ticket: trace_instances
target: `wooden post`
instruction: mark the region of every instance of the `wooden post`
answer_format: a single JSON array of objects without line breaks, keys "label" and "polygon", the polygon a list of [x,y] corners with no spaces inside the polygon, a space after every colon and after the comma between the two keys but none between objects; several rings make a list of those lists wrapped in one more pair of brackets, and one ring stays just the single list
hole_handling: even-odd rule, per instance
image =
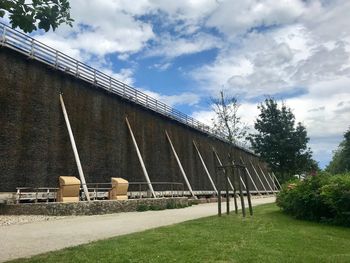
[{"label": "wooden post", "polygon": [[[244,218],[246,216],[245,209],[244,197],[243,194],[241,181],[239,179],[239,191],[241,203],[242,214]],[[240,177],[241,177],[239,171],[239,170],[240,169],[236,169],[236,171],[238,170],[237,176],[238,175]]]},{"label": "wooden post", "polygon": [[149,190],[150,190],[153,197],[156,198],[156,194],[155,193],[151,182],[147,171],[142,157],[139,149],[135,138],[129,122],[127,117],[125,118],[126,122],[128,128],[134,145],[136,150],[139,161],[141,165],[142,169],[143,172],[148,185]]},{"label": "wooden post", "polygon": [[194,145],[198,155],[200,159],[204,169],[211,183],[213,188],[217,195],[218,193],[217,189],[212,179],[205,163],[195,142],[193,139],[193,145]]},{"label": "wooden post", "polygon": [[230,212],[230,205],[229,190],[229,185],[228,181],[229,179],[227,174],[225,174],[226,180],[225,179],[226,193],[226,212],[228,216]]},{"label": "wooden post", "polygon": [[168,141],[171,147],[171,148],[176,160],[182,174],[188,188],[192,196],[196,199],[198,198],[194,195],[194,194],[191,186],[188,180],[187,176],[185,172],[178,156],[170,138],[166,130],[165,129],[165,133]]},{"label": "wooden post", "polygon": [[235,214],[238,214],[238,210],[237,197],[237,193],[236,189],[237,183],[237,178],[233,167],[231,167],[230,171],[233,179],[233,183],[235,187],[234,188],[233,196],[234,200],[235,212]]},{"label": "wooden post", "polygon": [[[246,186],[242,178],[242,177],[239,176],[241,184],[242,184],[245,189],[246,189]],[[232,164],[234,167],[235,163],[234,160],[232,160]]]},{"label": "wooden post", "polygon": [[244,180],[245,180],[247,186],[246,190],[248,202],[249,210],[251,217],[253,214],[252,204],[251,201],[251,197],[249,189],[248,179],[247,177],[246,166],[245,169],[242,170],[244,176]]},{"label": "wooden post", "polygon": [[220,218],[221,214],[221,191],[219,188],[218,193],[218,215]]},{"label": "wooden post", "polygon": [[[214,154],[216,157],[217,161],[218,161],[220,166],[222,166],[222,163],[214,147],[213,149]],[[230,186],[233,191],[234,191],[234,187],[229,177],[228,176],[228,181]],[[224,172],[225,173],[226,173],[225,169]]]},{"label": "wooden post", "polygon": [[60,94],[60,101],[64,117],[69,135],[71,144],[73,151],[76,163],[78,170],[79,175],[83,189],[84,193],[86,197],[87,201],[90,201],[90,197],[89,194],[84,175],[79,155],[75,141],[71,127],[67,112],[65,106],[62,94]]}]

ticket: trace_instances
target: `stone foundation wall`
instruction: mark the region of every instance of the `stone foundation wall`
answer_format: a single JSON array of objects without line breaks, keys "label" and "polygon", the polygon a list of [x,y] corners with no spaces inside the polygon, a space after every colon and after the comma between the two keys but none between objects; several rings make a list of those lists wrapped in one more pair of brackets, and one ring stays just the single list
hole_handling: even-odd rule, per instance
[{"label": "stone foundation wall", "polygon": [[137,211],[137,208],[141,205],[152,206],[150,205],[161,207],[159,208],[165,209],[168,203],[175,203],[176,205],[187,206],[188,204],[188,198],[184,197],[177,197],[175,198],[161,198],[118,200],[108,200],[87,202],[87,201],[72,203],[38,203],[16,204],[0,204],[0,214],[13,215],[44,215],[57,216],[80,215],[94,215]]}]

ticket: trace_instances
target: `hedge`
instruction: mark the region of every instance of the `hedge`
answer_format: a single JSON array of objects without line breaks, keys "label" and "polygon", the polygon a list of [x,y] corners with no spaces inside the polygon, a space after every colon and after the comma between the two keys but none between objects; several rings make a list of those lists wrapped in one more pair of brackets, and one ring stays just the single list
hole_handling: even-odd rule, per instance
[{"label": "hedge", "polygon": [[303,219],[321,222],[326,222],[339,225],[350,226],[350,174],[338,175],[333,176],[322,174],[321,175],[308,177],[303,181],[295,181],[284,184],[281,191],[277,197],[277,204],[284,212],[293,216],[299,219]]}]

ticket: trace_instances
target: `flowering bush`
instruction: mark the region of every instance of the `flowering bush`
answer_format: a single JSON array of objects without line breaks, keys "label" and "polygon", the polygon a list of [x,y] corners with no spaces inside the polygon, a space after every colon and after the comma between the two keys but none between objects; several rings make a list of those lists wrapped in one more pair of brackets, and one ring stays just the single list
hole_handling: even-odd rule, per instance
[{"label": "flowering bush", "polygon": [[350,174],[332,176],[323,174],[321,175],[309,177],[302,181],[295,181],[284,184],[281,191],[277,197],[277,205],[285,212],[297,218],[302,219],[327,222],[343,225],[350,226]]}]

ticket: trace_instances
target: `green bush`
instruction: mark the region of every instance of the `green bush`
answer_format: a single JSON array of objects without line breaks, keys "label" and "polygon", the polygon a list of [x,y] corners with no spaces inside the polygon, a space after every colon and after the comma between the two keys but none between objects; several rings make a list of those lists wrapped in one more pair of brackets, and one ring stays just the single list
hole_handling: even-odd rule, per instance
[{"label": "green bush", "polygon": [[149,208],[149,210],[153,210],[156,211],[160,210],[164,210],[166,209],[158,205],[150,205]]},{"label": "green bush", "polygon": [[335,176],[330,178],[329,183],[321,188],[321,196],[324,202],[331,210],[334,220],[333,218],[334,223],[344,225],[350,226],[350,175],[345,175],[341,176]]},{"label": "green bush", "polygon": [[277,205],[285,212],[297,218],[302,219],[327,222],[349,226],[350,226],[350,174],[331,176],[325,174],[321,174],[317,176],[309,177],[303,181],[297,181],[289,182],[283,185],[282,190],[277,197]]},{"label": "green bush", "polygon": [[173,201],[169,201],[168,203],[167,201],[166,209],[175,209],[176,207],[176,203]]},{"label": "green bush", "polygon": [[141,204],[137,206],[136,211],[141,212],[149,210],[149,206],[144,204]]},{"label": "green bush", "polygon": [[174,209],[185,208],[189,206],[189,205],[178,203],[174,201],[169,201],[168,203],[167,201],[166,209]]}]

